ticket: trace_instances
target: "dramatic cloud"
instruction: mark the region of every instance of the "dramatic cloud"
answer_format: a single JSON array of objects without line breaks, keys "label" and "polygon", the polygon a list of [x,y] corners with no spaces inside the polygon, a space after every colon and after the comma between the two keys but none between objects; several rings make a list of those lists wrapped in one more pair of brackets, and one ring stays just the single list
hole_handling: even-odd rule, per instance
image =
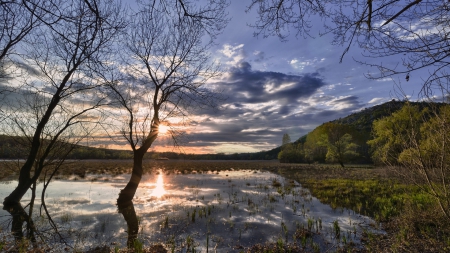
[{"label": "dramatic cloud", "polygon": [[312,95],[319,88],[325,85],[318,73],[305,74],[301,76],[297,75],[290,75],[274,72],[253,71],[249,62],[240,62],[237,66],[232,68],[228,77],[223,84],[225,93],[230,95],[228,102],[245,103],[255,104],[256,103],[265,103],[271,101],[276,101],[283,104],[287,104],[295,102],[300,99]]},{"label": "dramatic cloud", "polygon": [[[307,133],[322,123],[336,118],[343,117],[363,107],[357,96],[341,96],[323,95],[322,89],[329,86],[318,73],[305,73],[301,75],[288,74],[277,72],[253,70],[249,62],[241,61],[229,69],[222,81],[213,85],[219,87],[228,97],[220,106],[218,110],[197,111],[198,114],[202,113],[203,119],[198,122],[196,129],[189,133],[187,147],[209,147],[210,152],[253,152],[264,149],[270,149],[280,145],[282,134],[289,133],[295,139]],[[234,149],[228,149],[234,145]]]}]

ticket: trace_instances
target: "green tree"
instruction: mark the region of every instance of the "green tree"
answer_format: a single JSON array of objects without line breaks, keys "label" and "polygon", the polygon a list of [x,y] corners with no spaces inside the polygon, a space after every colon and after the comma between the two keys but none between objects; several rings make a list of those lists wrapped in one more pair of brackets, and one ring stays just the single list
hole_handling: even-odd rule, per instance
[{"label": "green tree", "polygon": [[407,143],[414,140],[416,142],[418,141],[420,130],[420,126],[423,121],[423,116],[427,111],[426,109],[421,111],[418,106],[412,105],[410,103],[406,103],[400,110],[387,117],[374,121],[373,126],[373,133],[374,139],[367,142],[371,146],[372,152],[372,159],[377,163],[382,163],[390,165],[398,165],[398,159],[401,152],[407,148]]},{"label": "green tree", "polygon": [[304,161],[304,154],[302,146],[302,144],[294,145],[296,144],[288,143],[290,144],[285,144],[282,149],[283,150],[279,152],[278,156],[278,160],[282,163],[299,163]]},{"label": "green tree", "polygon": [[345,134],[339,137],[334,138],[330,138],[330,134],[327,141],[327,148],[326,161],[331,163],[338,162],[342,167],[346,167],[343,164],[357,157],[359,154],[357,151],[358,145],[352,141],[352,136],[346,132]]},{"label": "green tree", "polygon": [[450,105],[440,106],[431,105],[432,110],[425,109],[420,111],[417,106],[413,106],[406,104],[401,110],[384,119],[374,123],[374,130],[375,140],[368,142],[375,148],[374,155],[379,157],[380,160],[391,167],[393,171],[409,182],[414,184],[425,192],[434,197],[437,202],[440,209],[447,219],[450,219],[450,196],[448,180],[450,176],[450,159],[448,155],[450,151]]},{"label": "green tree", "polygon": [[326,146],[320,144],[321,140],[323,140],[323,135],[326,134],[325,128],[321,125],[315,129],[307,135],[306,140],[303,146],[305,157],[306,162],[310,163],[313,162],[325,162],[326,155],[327,151]]}]

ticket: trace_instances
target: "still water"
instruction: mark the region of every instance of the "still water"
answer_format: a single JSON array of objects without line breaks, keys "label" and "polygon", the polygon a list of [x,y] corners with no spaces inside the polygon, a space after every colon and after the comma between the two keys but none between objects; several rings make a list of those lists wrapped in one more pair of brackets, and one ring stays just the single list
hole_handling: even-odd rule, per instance
[{"label": "still water", "polygon": [[[154,243],[161,243],[168,249],[177,252],[185,252],[194,248],[197,252],[239,252],[257,243],[275,242],[305,244],[319,248],[321,252],[348,243],[360,244],[361,235],[364,231],[374,233],[382,232],[374,229],[375,222],[369,218],[345,209],[333,209],[328,205],[323,204],[297,183],[268,172],[245,170],[233,170],[217,172],[183,174],[160,170],[144,176],[133,201],[138,229],[138,238],[145,246]],[[48,212],[56,227],[52,226],[40,205],[40,200],[42,184],[38,185],[37,196],[33,217],[39,240],[45,241],[56,253],[63,249],[84,251],[100,245],[106,245],[112,249],[127,247],[128,227],[123,215],[117,211],[116,201],[119,192],[128,181],[130,175],[87,175],[83,180],[76,177],[54,180],[46,191],[45,199]],[[11,214],[1,209],[0,214],[0,236],[12,241],[11,230]],[[3,181],[0,185],[0,199],[4,198],[17,185],[17,181]],[[23,208],[30,202],[31,193],[27,193],[22,202]],[[340,234],[335,230],[337,224]]]}]

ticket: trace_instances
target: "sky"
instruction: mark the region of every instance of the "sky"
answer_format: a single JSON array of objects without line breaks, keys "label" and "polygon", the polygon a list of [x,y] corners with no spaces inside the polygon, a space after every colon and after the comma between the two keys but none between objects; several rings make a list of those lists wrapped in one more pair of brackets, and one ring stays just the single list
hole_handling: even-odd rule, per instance
[{"label": "sky", "polygon": [[[190,153],[239,153],[256,152],[273,149],[281,145],[283,134],[288,133],[293,141],[305,135],[323,123],[343,117],[369,107],[395,99],[404,99],[405,96],[412,100],[417,100],[426,72],[412,72],[407,83],[404,76],[374,80],[366,78],[368,73],[376,74],[379,70],[360,64],[355,60],[393,66],[402,60],[395,58],[365,58],[364,51],[354,44],[345,56],[342,63],[339,62],[345,47],[332,45],[332,35],[319,36],[324,30],[321,18],[312,18],[311,37],[300,37],[290,36],[283,42],[277,37],[254,37],[255,28],[248,26],[258,20],[255,11],[246,12],[249,0],[236,1],[231,0],[228,9],[230,21],[223,33],[218,36],[211,50],[212,61],[221,62],[223,75],[207,84],[218,88],[226,99],[218,101],[218,108],[194,109],[189,116],[191,123],[183,137],[178,140],[175,147],[169,133],[160,132],[158,139],[152,146],[151,151],[168,151]],[[94,142],[89,140],[82,144],[120,149],[131,149],[124,139],[120,137],[112,141],[109,135],[99,134]],[[291,30],[294,35],[296,30]]]},{"label": "sky", "polygon": [[324,30],[320,19],[313,19],[312,38],[290,36],[287,41],[281,41],[278,37],[260,38],[253,36],[254,28],[247,26],[256,20],[255,12],[248,13],[244,12],[249,1],[231,1],[229,8],[230,22],[222,34],[217,38],[216,45],[212,50],[213,58],[221,62],[224,73],[221,80],[214,83],[221,87],[227,99],[221,102],[218,108],[196,112],[193,116],[197,122],[179,148],[173,148],[169,141],[164,142],[164,134],[153,150],[175,151],[180,150],[187,153],[231,153],[254,152],[269,150],[281,145],[283,133],[289,134],[293,142],[323,123],[340,118],[369,107],[394,99],[403,99],[405,95],[412,100],[417,99],[421,86],[421,79],[413,72],[409,81],[405,82],[405,77],[399,76],[393,79],[371,80],[364,76],[369,73],[376,73],[377,69],[361,65],[354,60],[387,64],[394,64],[400,59],[368,59],[363,56],[363,51],[355,45],[346,55],[342,63],[338,63],[345,48],[331,45],[332,35],[319,37],[319,32]]}]

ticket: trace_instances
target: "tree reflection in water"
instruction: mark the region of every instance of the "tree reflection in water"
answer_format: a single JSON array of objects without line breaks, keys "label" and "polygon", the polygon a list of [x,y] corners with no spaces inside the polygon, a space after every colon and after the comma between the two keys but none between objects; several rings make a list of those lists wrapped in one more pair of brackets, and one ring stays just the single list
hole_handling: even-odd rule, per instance
[{"label": "tree reflection in water", "polygon": [[11,215],[12,219],[11,228],[11,232],[15,239],[17,245],[23,241],[24,237],[23,228],[25,222],[26,224],[26,228],[27,234],[26,238],[32,242],[34,247],[36,247],[36,241],[35,234],[36,230],[32,218],[31,220],[31,215],[28,214],[21,205],[20,203],[13,203],[6,205],[2,208],[6,211]]},{"label": "tree reflection in water", "polygon": [[128,236],[127,243],[127,247],[131,248],[134,244],[134,242],[137,238],[139,228],[139,224],[135,210],[134,205],[132,201],[128,201],[124,203],[118,203],[118,207],[119,211],[123,216],[127,224],[127,230]]}]

